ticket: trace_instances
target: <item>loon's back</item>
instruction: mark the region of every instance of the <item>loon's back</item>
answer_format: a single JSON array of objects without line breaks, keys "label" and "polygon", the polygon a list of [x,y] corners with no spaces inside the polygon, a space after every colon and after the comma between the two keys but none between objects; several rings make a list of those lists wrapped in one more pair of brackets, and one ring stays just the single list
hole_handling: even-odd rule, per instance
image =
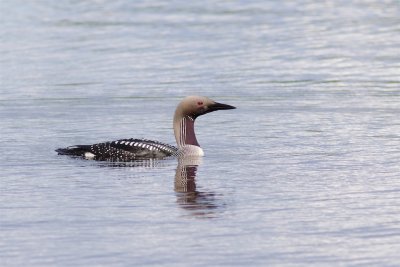
[{"label": "loon's back", "polygon": [[87,159],[117,161],[130,161],[142,159],[157,158],[158,159],[176,155],[178,151],[176,147],[156,141],[141,139],[121,139],[114,141],[94,144],[92,145],[80,145],[57,149],[56,151],[60,155],[67,155],[86,158]]}]

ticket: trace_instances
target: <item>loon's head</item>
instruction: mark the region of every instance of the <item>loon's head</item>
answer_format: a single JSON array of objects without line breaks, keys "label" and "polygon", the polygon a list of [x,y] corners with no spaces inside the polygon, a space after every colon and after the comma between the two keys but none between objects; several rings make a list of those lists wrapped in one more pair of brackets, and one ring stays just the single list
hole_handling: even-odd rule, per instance
[{"label": "loon's head", "polygon": [[202,96],[188,96],[183,99],[180,103],[177,108],[177,112],[179,111],[184,116],[189,116],[195,119],[199,116],[209,113],[214,111],[221,110],[235,109],[236,107],[230,105],[219,103],[209,98]]}]

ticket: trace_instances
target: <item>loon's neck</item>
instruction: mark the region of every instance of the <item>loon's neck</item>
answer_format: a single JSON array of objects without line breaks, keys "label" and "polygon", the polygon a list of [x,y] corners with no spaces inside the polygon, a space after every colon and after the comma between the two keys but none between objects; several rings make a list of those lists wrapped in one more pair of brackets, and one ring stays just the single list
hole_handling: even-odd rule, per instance
[{"label": "loon's neck", "polygon": [[195,135],[194,126],[195,119],[193,117],[189,116],[179,116],[179,114],[175,114],[174,119],[174,131],[176,142],[177,142],[178,148],[183,148],[184,146],[191,145],[195,146],[200,147]]}]

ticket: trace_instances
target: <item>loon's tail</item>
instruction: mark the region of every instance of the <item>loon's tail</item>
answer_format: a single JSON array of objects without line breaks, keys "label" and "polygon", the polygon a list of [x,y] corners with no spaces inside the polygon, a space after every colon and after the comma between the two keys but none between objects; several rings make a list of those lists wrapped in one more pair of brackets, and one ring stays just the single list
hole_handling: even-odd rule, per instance
[{"label": "loon's tail", "polygon": [[65,148],[61,148],[54,150],[59,154],[57,155],[62,155],[79,156],[84,156],[86,152],[87,152],[90,150],[90,146],[88,145],[79,145],[77,146],[72,146]]}]

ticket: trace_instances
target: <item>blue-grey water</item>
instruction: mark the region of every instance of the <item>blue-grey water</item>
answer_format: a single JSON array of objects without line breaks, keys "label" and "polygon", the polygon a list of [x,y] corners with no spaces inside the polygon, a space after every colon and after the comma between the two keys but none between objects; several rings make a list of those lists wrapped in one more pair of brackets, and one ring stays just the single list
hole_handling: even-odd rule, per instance
[{"label": "blue-grey water", "polygon": [[[334,1],[105,1],[0,0],[0,266],[374,266],[400,266],[400,6],[398,0]],[[197,169],[186,168],[189,177],[184,181],[179,180],[180,167],[175,159],[122,166],[58,156],[54,148],[125,138],[147,138],[174,144],[172,117],[176,105],[185,95],[206,95],[218,101],[237,106],[236,110],[215,112],[199,118],[196,125],[198,139],[206,154]]]}]

